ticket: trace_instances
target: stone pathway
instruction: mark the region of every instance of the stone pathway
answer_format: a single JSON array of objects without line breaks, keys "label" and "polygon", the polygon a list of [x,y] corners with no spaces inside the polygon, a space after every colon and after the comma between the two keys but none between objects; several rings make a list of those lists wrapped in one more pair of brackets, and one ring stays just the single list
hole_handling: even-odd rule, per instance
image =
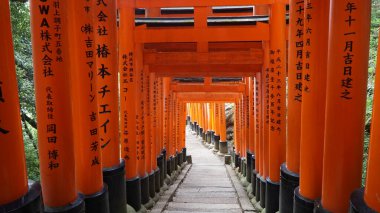
[{"label": "stone pathway", "polygon": [[186,142],[188,154],[192,156],[192,160],[193,164],[183,181],[179,186],[170,202],[166,206],[163,212],[171,213],[188,212],[217,212],[221,213],[226,212],[232,213],[253,212],[253,206],[244,207],[244,203],[250,205],[249,200],[241,186],[236,186],[238,183],[235,172],[233,173],[231,168],[227,168],[221,158],[214,154],[202,144],[201,140],[188,129],[187,131]]}]

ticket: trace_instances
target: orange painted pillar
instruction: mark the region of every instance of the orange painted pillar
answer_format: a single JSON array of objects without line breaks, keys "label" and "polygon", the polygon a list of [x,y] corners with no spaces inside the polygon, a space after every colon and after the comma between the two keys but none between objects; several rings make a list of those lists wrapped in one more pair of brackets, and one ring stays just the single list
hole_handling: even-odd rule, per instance
[{"label": "orange painted pillar", "polygon": [[[55,211],[59,208],[65,207],[74,211],[84,209],[84,202],[78,197],[75,184],[75,171],[74,142],[71,111],[70,78],[69,72],[70,68],[69,39],[69,30],[66,17],[68,17],[68,7],[67,2],[60,1],[59,7],[51,1],[30,1],[31,15],[32,37],[33,50],[34,74],[36,96],[36,108],[38,128],[40,168],[42,191],[44,202],[45,210],[52,209]],[[63,20],[59,23],[54,23],[58,19]],[[50,26],[57,25],[54,29]]]},{"label": "orange painted pillar", "polygon": [[322,175],[323,153],[323,143],[320,142],[324,140],[325,122],[326,86],[328,42],[329,17],[325,15],[329,13],[329,0],[323,1],[312,1],[308,3],[305,2],[304,39],[304,56],[303,63],[304,67],[303,74],[303,88],[301,132],[300,155],[300,186],[295,195],[295,212],[313,212],[314,204],[315,200],[320,199],[322,191]]},{"label": "orange painted pillar", "polygon": [[215,105],[215,126],[214,143],[214,150],[219,150],[220,136],[220,103],[216,102]]},{"label": "orange painted pillar", "polygon": [[[378,131],[378,127],[380,119],[380,115],[378,110],[380,105],[380,75],[376,75],[375,90],[375,96],[374,100],[372,121],[371,134],[369,150],[369,154],[367,172],[366,186],[364,194],[364,200],[367,206],[373,210],[380,212],[380,202],[378,195],[380,191],[380,185],[378,180],[380,179],[380,131]],[[377,60],[377,73],[380,73],[380,60]],[[351,197],[351,203],[355,204],[352,198],[356,196],[354,193]],[[380,45],[378,48],[378,55],[380,55]],[[362,197],[362,195],[359,196]]]},{"label": "orange painted pillar", "polygon": [[[30,204],[14,206],[8,205],[18,200],[27,198],[29,196],[33,198],[31,200],[34,205],[40,205],[40,190],[35,190],[39,185],[35,184],[29,193],[23,139],[20,115],[20,108],[16,75],[11,28],[9,1],[0,1],[0,26],[3,31],[0,35],[0,45],[3,49],[0,53],[0,109],[0,139],[1,143],[0,156],[0,182],[3,183],[0,195],[0,209],[8,212],[30,208]],[[34,196],[32,194],[34,189]]]},{"label": "orange painted pillar", "polygon": [[219,148],[219,152],[223,154],[227,154],[228,152],[227,134],[226,129],[226,116],[225,107],[225,103],[220,103],[220,139]]},{"label": "orange painted pillar", "polygon": [[262,104],[261,102],[262,98],[261,91],[262,93],[261,84],[261,77],[262,73],[258,72],[252,80],[252,89],[253,87],[252,96],[253,106],[250,106],[251,110],[253,114],[253,122],[252,120],[253,131],[255,131],[254,138],[249,139],[254,141],[254,154],[252,157],[252,175],[251,179],[252,183],[252,192],[255,197],[259,196],[259,191],[256,191],[259,189],[258,184],[260,183],[258,178],[260,171],[260,160],[261,153],[260,146],[260,142],[262,139],[262,133],[261,129],[263,125],[262,122]]},{"label": "orange painted pillar", "polygon": [[162,84],[163,104],[163,116],[164,120],[163,131],[163,135],[164,147],[166,151],[166,159],[168,160],[170,155],[169,154],[169,104],[170,84],[170,78],[164,76]]},{"label": "orange painted pillar", "polygon": [[136,60],[137,85],[135,101],[135,109],[137,114],[136,119],[136,129],[137,147],[137,151],[138,171],[141,181],[141,203],[144,205],[150,202],[149,190],[149,175],[147,169],[147,151],[146,153],[147,144],[145,136],[146,132],[145,127],[145,114],[144,107],[146,103],[146,80],[144,77],[143,50],[143,44],[135,44]]},{"label": "orange painted pillar", "polygon": [[331,26],[329,36],[329,47],[327,73],[327,88],[325,132],[325,140],[323,166],[322,198],[320,207],[332,212],[347,212],[349,205],[350,194],[361,185],[364,131],[368,68],[369,42],[370,24],[371,2],[368,0],[354,0],[350,1],[340,0],[331,0],[330,23]]},{"label": "orange painted pillar", "polygon": [[[118,68],[118,50],[117,46],[119,37],[117,35],[117,9],[116,0],[112,0],[107,2],[103,1],[91,1],[94,7],[94,24],[93,31],[95,35],[95,52],[96,62],[94,66],[97,79],[97,85],[96,92],[98,100],[98,108],[99,142],[102,152],[102,165],[104,173],[104,182],[108,185],[109,191],[110,207],[110,211],[125,211],[123,205],[121,196],[123,196],[120,188],[124,188],[123,179],[123,171],[125,167],[125,162],[121,161],[121,155],[119,133],[119,93],[118,76],[119,72]],[[89,10],[87,7],[85,10]]]},{"label": "orange painted pillar", "polygon": [[235,102],[234,121],[234,138],[235,156],[234,160],[235,162],[235,167],[240,167],[241,151],[241,143],[240,141],[241,135],[240,119],[241,121],[240,112],[240,101],[238,98]]},{"label": "orange painted pillar", "polygon": [[269,42],[263,42],[264,57],[263,72],[261,77],[262,81],[261,89],[262,89],[262,121],[263,125],[262,132],[263,137],[260,141],[260,152],[261,154],[259,159],[260,163],[260,173],[258,179],[260,183],[257,188],[260,192],[259,198],[261,207],[265,208],[266,180],[269,175],[269,148],[270,114],[270,106],[269,102],[270,98],[269,96],[270,86],[270,51]]},{"label": "orange painted pillar", "polygon": [[301,116],[302,94],[302,77],[304,66],[303,61],[304,57],[304,39],[303,41],[304,33],[305,20],[304,13],[304,1],[290,0],[290,9],[289,13],[290,15],[288,51],[288,124],[286,142],[286,162],[281,165],[280,201],[280,205],[279,208],[281,212],[293,212],[293,206],[294,190],[299,184],[300,139],[301,133]]},{"label": "orange painted pillar", "polygon": [[161,169],[157,166],[161,163],[160,160],[160,151],[156,151],[161,149],[158,146],[158,140],[159,136],[157,130],[158,129],[157,124],[157,79],[154,72],[151,73],[149,73],[149,103],[150,101],[149,108],[151,121],[149,125],[150,125],[150,132],[151,154],[151,165],[152,169],[154,172],[154,194],[159,193],[161,188],[160,183],[160,179],[161,179],[160,175]]},{"label": "orange painted pillar", "polygon": [[246,99],[246,106],[247,114],[246,112],[247,130],[247,137],[246,135],[247,143],[247,181],[252,184],[252,176],[255,165],[254,166],[255,151],[256,153],[255,146],[255,139],[256,135],[255,120],[254,121],[255,115],[255,108],[256,108],[254,104],[255,103],[254,96],[255,98],[254,89],[254,77],[249,77],[247,80],[247,85],[248,89]]},{"label": "orange painted pillar", "polygon": [[265,206],[267,212],[277,212],[279,209],[279,193],[280,171],[281,164],[285,161],[286,123],[286,20],[285,16],[286,12],[285,4],[285,0],[277,0],[271,5],[270,24],[270,70],[269,107],[270,105],[269,153],[269,177],[267,180]]},{"label": "orange painted pillar", "polygon": [[137,211],[141,209],[141,182],[138,171],[137,147],[138,143],[137,139],[136,118],[137,114],[136,109],[136,105],[130,100],[136,100],[138,87],[137,82],[138,79],[136,67],[136,57],[134,39],[134,4],[129,4],[125,1],[119,1],[119,14],[120,20],[118,32],[119,36],[119,64],[120,86],[120,126],[121,156],[125,161],[127,197],[127,203]]},{"label": "orange painted pillar", "polygon": [[96,69],[98,70],[97,77],[97,90],[99,110],[99,131],[100,143],[102,148],[103,158],[102,160],[103,168],[111,168],[120,165],[119,121],[118,106],[118,66],[117,49],[116,8],[116,0],[106,2],[102,1],[95,4],[95,12],[94,16],[95,20],[94,28],[95,36]]},{"label": "orange painted pillar", "polygon": [[94,41],[95,35],[92,29],[94,26],[94,12],[83,9],[86,8],[93,8],[91,2],[70,0],[68,3],[69,10],[74,11],[72,19],[69,20],[70,27],[70,31],[73,35],[70,41],[70,49],[75,50],[71,52],[70,57],[71,64],[70,75],[70,80],[72,87],[72,113],[75,150],[75,162],[76,188],[81,194],[85,195],[85,200],[86,210],[92,211],[109,212],[109,203],[107,199],[103,199],[107,196],[108,189],[103,187],[102,160],[102,144],[99,137],[102,130],[99,126],[98,107],[98,100],[96,87],[97,83],[96,73],[92,70],[96,63],[96,54],[86,54],[96,50]]},{"label": "orange painted pillar", "polygon": [[150,198],[154,198],[155,196],[155,180],[154,171],[152,165],[152,160],[154,159],[152,156],[152,149],[153,147],[151,139],[151,123],[152,125],[151,113],[150,108],[151,110],[151,101],[150,94],[151,96],[150,89],[151,85],[150,83],[150,79],[149,68],[146,64],[143,67],[143,77],[144,91],[143,96],[144,102],[143,111],[144,127],[143,132],[144,130],[144,137],[145,149],[144,147],[145,155],[145,170],[148,174],[149,178],[149,194]]}]

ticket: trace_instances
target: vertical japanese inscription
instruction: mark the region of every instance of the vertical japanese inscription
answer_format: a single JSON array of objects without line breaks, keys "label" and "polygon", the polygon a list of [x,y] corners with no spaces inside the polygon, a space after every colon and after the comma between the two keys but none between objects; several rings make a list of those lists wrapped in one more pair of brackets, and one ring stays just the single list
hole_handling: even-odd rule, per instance
[{"label": "vertical japanese inscription", "polygon": [[342,72],[343,76],[341,82],[341,93],[340,97],[345,100],[349,100],[353,99],[352,90],[354,81],[352,77],[353,68],[352,65],[355,59],[355,55],[353,53],[354,48],[355,44],[354,38],[356,33],[353,26],[357,24],[356,21],[356,16],[358,15],[356,11],[357,9],[356,4],[350,0],[348,0],[344,3],[346,4],[345,13],[345,22],[341,24],[345,24],[344,38],[344,42],[342,46],[343,55],[342,59],[344,63],[344,66]]}]

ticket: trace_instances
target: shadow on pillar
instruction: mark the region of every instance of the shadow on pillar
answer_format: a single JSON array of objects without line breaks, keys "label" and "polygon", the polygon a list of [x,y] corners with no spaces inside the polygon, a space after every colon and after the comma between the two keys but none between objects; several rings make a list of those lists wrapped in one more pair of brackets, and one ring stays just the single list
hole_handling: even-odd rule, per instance
[{"label": "shadow on pillar", "polygon": [[103,181],[108,185],[109,207],[111,213],[113,212],[122,213],[126,213],[127,209],[126,208],[126,190],[123,190],[126,188],[125,171],[125,162],[126,161],[122,160],[119,166],[115,168],[105,169],[103,171]]},{"label": "shadow on pillar", "polygon": [[299,175],[288,170],[285,163],[281,165],[281,171],[280,192],[280,202],[279,209],[281,213],[293,213],[294,193],[295,189],[298,187],[299,183]]},{"label": "shadow on pillar", "polygon": [[42,208],[41,193],[41,187],[39,183],[37,182],[30,182],[29,185],[29,190],[27,194],[21,198],[12,202],[8,204],[2,205],[0,205],[0,212],[24,213],[40,213]]}]

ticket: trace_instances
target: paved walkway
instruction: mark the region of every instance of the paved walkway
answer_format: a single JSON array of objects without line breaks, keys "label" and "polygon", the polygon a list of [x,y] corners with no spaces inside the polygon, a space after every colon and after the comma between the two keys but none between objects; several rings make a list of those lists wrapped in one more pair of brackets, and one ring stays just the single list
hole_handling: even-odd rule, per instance
[{"label": "paved walkway", "polygon": [[227,212],[232,213],[239,212],[251,212],[253,211],[245,192],[239,184],[236,175],[232,171],[231,167],[225,165],[221,158],[212,153],[213,152],[204,146],[198,137],[188,129],[187,131],[186,142],[188,154],[192,156],[193,164],[182,183],[181,182],[172,199],[166,206],[164,212],[172,213],[183,212],[221,212],[219,213]]}]

